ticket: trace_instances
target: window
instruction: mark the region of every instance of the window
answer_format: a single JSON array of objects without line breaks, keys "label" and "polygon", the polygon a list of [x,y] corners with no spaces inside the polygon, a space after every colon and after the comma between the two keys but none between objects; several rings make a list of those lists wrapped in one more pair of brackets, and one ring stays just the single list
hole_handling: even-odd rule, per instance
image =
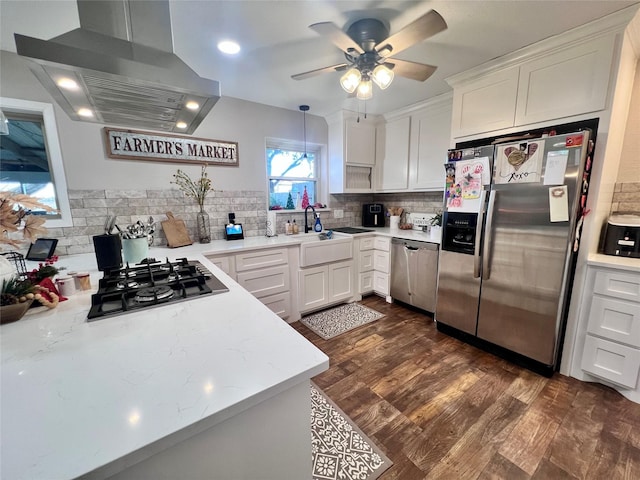
[{"label": "window", "polygon": [[300,208],[305,189],[311,206],[316,203],[319,190],[318,185],[318,175],[319,149],[313,146],[309,148],[308,144],[305,157],[304,147],[300,145],[282,141],[269,141],[266,148],[267,168],[267,173],[269,185],[269,209],[281,209]]},{"label": "window", "polygon": [[0,98],[0,107],[8,120],[9,134],[0,136],[0,189],[23,193],[39,198],[41,202],[47,204],[56,209],[58,213],[51,213],[34,211],[33,213],[47,215],[47,227],[73,226],[67,193],[66,182],[52,104],[5,98]]}]

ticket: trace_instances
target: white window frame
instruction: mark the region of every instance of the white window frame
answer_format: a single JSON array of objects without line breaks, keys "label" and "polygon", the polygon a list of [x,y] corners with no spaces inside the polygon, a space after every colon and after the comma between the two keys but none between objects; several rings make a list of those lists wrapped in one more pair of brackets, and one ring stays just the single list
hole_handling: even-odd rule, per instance
[{"label": "white window frame", "polygon": [[50,228],[68,227],[73,226],[73,222],[68,195],[67,185],[54,111],[53,104],[4,97],[0,97],[0,108],[3,112],[31,114],[41,115],[43,119],[44,131],[44,135],[51,168],[51,174],[58,204],[60,217],[46,220],[45,227]]},{"label": "white window frame", "polygon": [[[320,144],[306,143],[306,153],[313,152],[315,160],[315,177],[316,187],[315,191],[316,195],[315,202],[320,202],[324,204],[328,204],[327,192],[325,187],[326,183],[325,179],[326,175],[326,147]],[[266,161],[266,149],[277,149],[295,151],[305,151],[305,146],[304,142],[283,139],[271,138],[267,138],[265,144],[265,160],[266,182],[266,191],[267,195],[266,202],[266,207],[268,211],[270,207],[270,180],[273,178],[287,178],[285,177],[272,177],[269,175],[268,168]],[[284,209],[282,210],[273,210],[276,212],[283,212],[302,211],[298,209],[290,210]],[[308,179],[289,178],[289,180],[310,180]]]}]

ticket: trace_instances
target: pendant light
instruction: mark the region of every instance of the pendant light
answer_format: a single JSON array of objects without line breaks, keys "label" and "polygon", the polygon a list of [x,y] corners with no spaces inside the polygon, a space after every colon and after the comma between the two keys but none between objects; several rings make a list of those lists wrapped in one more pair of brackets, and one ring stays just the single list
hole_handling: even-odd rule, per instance
[{"label": "pendant light", "polygon": [[303,112],[303,121],[304,143],[304,153],[303,158],[307,158],[306,134],[306,112],[311,108],[307,105],[299,105],[299,110]]}]

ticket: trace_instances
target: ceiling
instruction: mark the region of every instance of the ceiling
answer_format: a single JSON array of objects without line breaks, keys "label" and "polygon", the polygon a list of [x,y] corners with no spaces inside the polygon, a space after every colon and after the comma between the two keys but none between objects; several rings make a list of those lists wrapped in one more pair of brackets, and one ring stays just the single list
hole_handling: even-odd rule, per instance
[{"label": "ceiling", "polygon": [[[309,113],[323,116],[344,108],[372,113],[386,113],[449,91],[445,78],[510,52],[632,5],[640,5],[638,1],[609,0],[467,1],[360,0],[355,1],[306,0],[206,1],[170,0],[175,53],[202,77],[220,81],[223,95],[293,110],[303,103],[311,106]],[[361,18],[376,18],[389,24],[391,35],[431,9],[438,11],[448,24],[448,29],[399,53],[396,58],[439,66],[437,72],[423,83],[398,77],[386,91],[374,87],[374,97],[365,103],[348,97],[338,84],[340,73],[332,72],[304,80],[293,80],[290,75],[344,62],[344,54],[329,41],[307,27],[313,23],[332,22],[342,28]],[[0,5],[0,45],[2,50],[15,51],[14,32],[46,40],[80,26],[75,0],[1,0]],[[215,45],[222,38],[232,38],[242,45],[242,52],[234,58],[218,52]]]}]

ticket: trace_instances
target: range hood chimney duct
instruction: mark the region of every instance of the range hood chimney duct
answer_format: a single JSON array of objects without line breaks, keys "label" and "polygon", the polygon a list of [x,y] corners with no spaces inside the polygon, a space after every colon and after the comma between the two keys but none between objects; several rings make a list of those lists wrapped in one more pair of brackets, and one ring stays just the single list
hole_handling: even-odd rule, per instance
[{"label": "range hood chimney duct", "polygon": [[[192,134],[221,96],[219,82],[200,77],[174,53],[169,0],[77,0],[80,27],[47,41],[14,33],[18,54],[28,59],[30,69],[72,120]],[[61,79],[73,80],[78,87],[70,89],[58,87]],[[77,113],[83,108],[91,110],[93,117],[86,117]],[[177,127],[183,121],[185,128]]]}]

